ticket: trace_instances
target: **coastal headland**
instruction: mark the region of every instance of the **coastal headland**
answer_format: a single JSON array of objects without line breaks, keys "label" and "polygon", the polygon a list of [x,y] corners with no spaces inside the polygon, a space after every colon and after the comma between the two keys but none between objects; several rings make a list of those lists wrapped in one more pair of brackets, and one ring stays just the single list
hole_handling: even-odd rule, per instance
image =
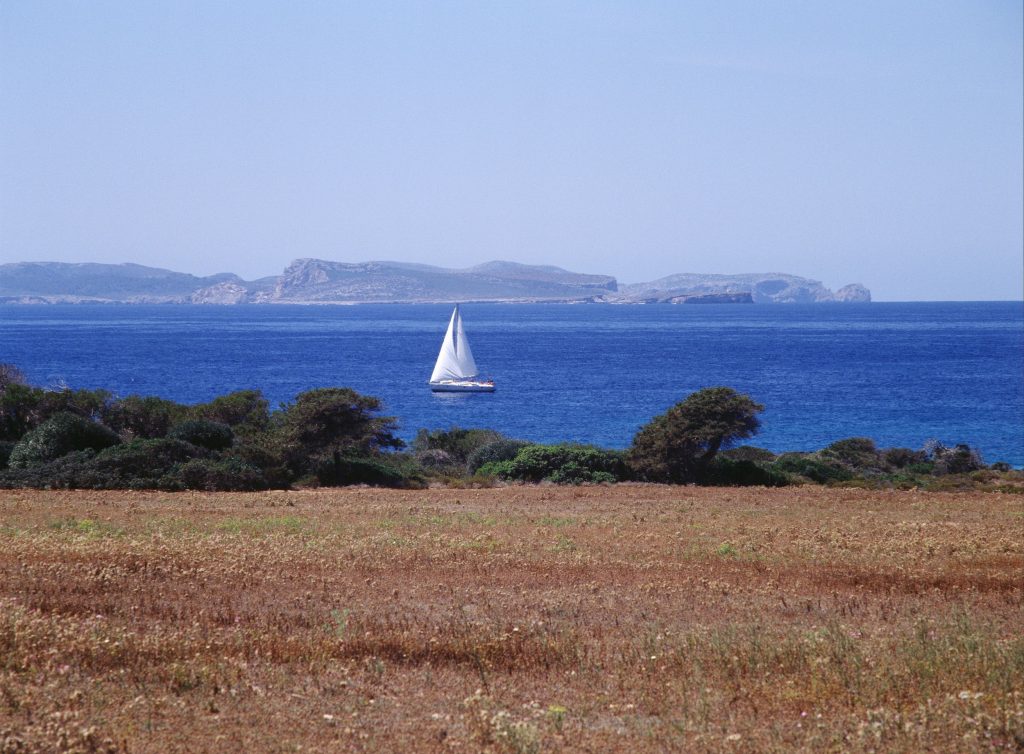
[{"label": "coastal headland", "polygon": [[610,486],[397,490],[365,488],[237,493],[0,490],[0,738],[9,751],[359,751],[478,752],[595,751],[1007,751],[1024,742],[1024,519],[1019,494],[825,488],[715,488],[622,484]]},{"label": "coastal headland", "polygon": [[134,264],[28,262],[0,265],[0,303],[41,304],[49,303],[232,304],[324,304],[494,302],[503,303],[660,303],[683,304],[733,303],[863,303],[871,301],[870,290],[857,283],[832,291],[818,281],[783,273],[764,273],[731,275],[676,274],[650,282],[622,285],[613,276],[572,272],[553,266],[494,261],[463,269],[384,261],[342,262],[306,258],[293,260],[280,275],[249,281],[229,272],[204,277]]}]

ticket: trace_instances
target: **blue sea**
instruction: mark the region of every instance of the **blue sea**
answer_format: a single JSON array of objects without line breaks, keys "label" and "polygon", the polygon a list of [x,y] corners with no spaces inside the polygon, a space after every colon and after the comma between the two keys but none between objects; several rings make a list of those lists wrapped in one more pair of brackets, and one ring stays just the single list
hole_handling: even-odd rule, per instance
[{"label": "blue sea", "polygon": [[387,413],[397,417],[407,440],[420,428],[489,427],[520,438],[546,442],[572,441],[624,448],[641,425],[700,387],[731,385],[764,404],[763,429],[753,442],[776,451],[816,449],[843,437],[868,436],[883,446],[921,447],[927,439],[978,446],[986,460],[1024,465],[1024,305],[1018,302],[975,303],[876,303],[861,305],[463,305],[463,317],[479,368],[498,382],[495,394],[432,394],[426,385],[452,309],[447,305],[280,306],[128,306],[120,305],[0,306],[0,362],[16,363],[35,384],[109,389],[118,394],[158,395],[184,402],[199,402],[236,389],[259,388],[275,405],[316,386],[347,386],[383,399]]}]

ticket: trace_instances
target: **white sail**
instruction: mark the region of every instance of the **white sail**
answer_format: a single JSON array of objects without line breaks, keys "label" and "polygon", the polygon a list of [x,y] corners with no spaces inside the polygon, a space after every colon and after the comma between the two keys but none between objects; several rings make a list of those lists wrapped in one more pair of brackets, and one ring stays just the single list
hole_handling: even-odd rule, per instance
[{"label": "white sail", "polygon": [[443,380],[465,380],[477,376],[478,372],[468,341],[465,334],[458,305],[454,310],[431,377],[430,382],[436,382]]}]

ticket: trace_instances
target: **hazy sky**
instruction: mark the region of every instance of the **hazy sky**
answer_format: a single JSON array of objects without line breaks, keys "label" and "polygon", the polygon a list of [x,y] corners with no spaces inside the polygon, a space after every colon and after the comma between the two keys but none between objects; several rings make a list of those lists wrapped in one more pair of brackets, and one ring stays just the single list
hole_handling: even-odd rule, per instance
[{"label": "hazy sky", "polygon": [[344,261],[390,259],[462,266],[500,258],[610,274],[631,283],[677,272],[786,271],[818,279],[833,287],[856,281],[869,285],[878,300],[1024,298],[1024,24],[1020,0],[837,2],[379,2],[1,1],[0,6],[0,260],[131,261],[202,274],[231,270],[249,278],[278,273],[293,257],[312,256]]}]

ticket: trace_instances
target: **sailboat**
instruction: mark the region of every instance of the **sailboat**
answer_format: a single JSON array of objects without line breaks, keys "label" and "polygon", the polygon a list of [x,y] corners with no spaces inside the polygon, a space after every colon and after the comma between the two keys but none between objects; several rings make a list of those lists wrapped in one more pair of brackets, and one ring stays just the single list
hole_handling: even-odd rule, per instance
[{"label": "sailboat", "polygon": [[479,378],[478,370],[463,327],[459,306],[455,305],[429,384],[432,392],[494,392],[495,388],[493,380]]}]

